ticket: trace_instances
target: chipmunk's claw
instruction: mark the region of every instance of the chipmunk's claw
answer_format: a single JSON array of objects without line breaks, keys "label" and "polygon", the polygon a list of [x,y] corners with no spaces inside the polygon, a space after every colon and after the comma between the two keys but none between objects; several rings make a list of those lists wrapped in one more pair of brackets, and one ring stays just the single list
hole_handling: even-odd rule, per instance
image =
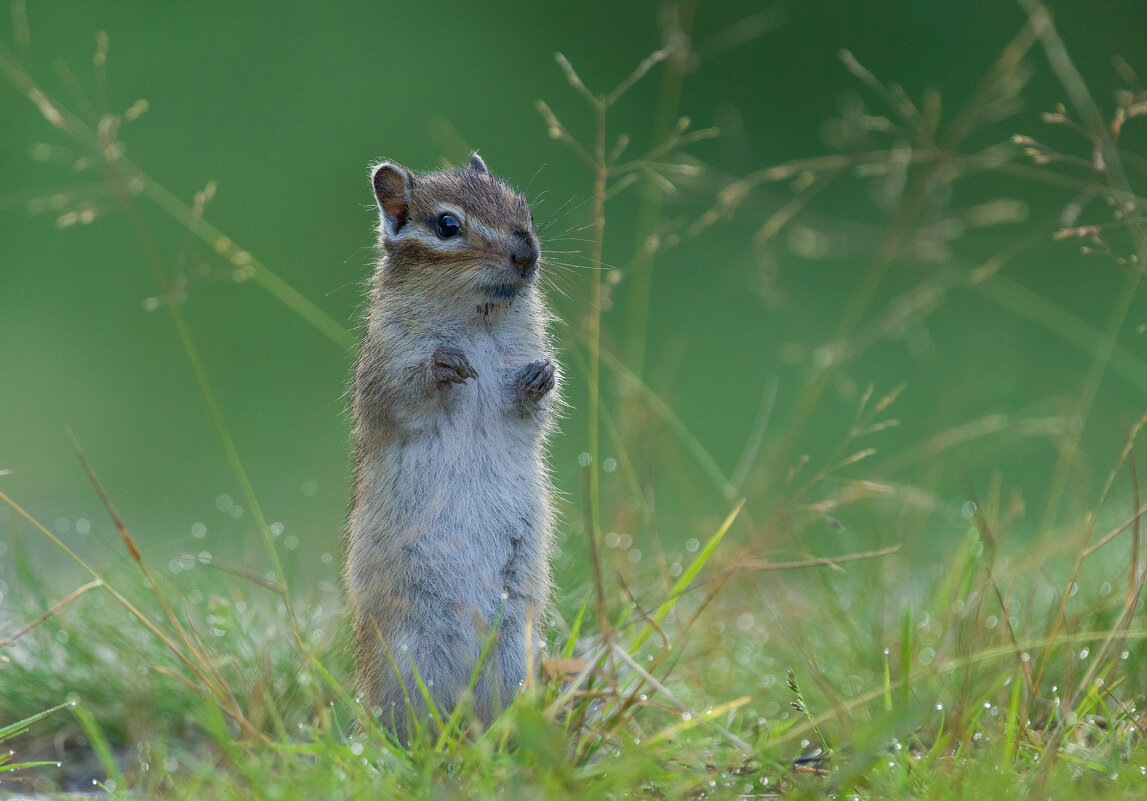
[{"label": "chipmunk's claw", "polygon": [[536,404],[547,394],[554,389],[556,382],[556,366],[551,360],[547,359],[526,364],[518,373],[515,380],[515,388],[519,405],[524,408]]},{"label": "chipmunk's claw", "polygon": [[469,362],[464,352],[456,347],[441,345],[433,353],[430,370],[432,380],[439,389],[443,388],[450,384],[465,384],[468,379],[478,379],[478,373]]}]

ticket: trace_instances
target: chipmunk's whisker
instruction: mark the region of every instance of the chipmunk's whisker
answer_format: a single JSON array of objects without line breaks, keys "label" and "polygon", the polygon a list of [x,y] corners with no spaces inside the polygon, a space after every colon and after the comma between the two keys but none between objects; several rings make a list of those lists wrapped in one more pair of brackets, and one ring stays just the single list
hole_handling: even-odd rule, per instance
[{"label": "chipmunk's whisker", "polygon": [[564,297],[568,300],[572,300],[571,296],[555,282],[553,276],[542,276],[541,280],[551,289]]}]

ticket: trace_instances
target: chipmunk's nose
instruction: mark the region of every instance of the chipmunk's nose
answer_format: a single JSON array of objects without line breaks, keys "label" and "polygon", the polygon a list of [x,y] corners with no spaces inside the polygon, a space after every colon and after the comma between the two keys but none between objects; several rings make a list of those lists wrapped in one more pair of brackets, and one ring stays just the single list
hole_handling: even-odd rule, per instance
[{"label": "chipmunk's nose", "polygon": [[524,276],[528,276],[536,267],[540,255],[538,246],[532,241],[517,242],[511,253],[510,258],[511,262],[518,271]]}]

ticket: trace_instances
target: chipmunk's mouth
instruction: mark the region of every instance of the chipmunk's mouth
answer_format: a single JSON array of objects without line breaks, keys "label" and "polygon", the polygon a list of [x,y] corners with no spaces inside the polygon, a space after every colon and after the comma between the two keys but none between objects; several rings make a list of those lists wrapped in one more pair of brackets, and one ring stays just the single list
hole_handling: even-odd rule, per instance
[{"label": "chipmunk's mouth", "polygon": [[518,296],[524,288],[524,283],[516,286],[510,283],[501,283],[497,284],[493,284],[487,287],[488,294],[493,298],[499,300],[510,300]]},{"label": "chipmunk's mouth", "polygon": [[523,273],[516,270],[503,272],[488,283],[485,288],[488,295],[495,300],[512,300],[524,292],[533,281],[537,274],[536,266]]}]

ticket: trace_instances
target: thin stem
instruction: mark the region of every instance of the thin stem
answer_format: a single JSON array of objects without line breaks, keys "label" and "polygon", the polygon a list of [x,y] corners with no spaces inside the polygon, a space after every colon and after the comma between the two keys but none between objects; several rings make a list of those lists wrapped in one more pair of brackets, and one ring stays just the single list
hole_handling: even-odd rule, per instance
[{"label": "thin stem", "polygon": [[[630,305],[628,363],[639,378],[643,376],[647,342],[647,333],[652,283],[652,253],[648,247],[649,238],[653,233],[661,213],[663,197],[662,191],[651,182],[646,181],[642,190],[633,246],[634,253],[629,265],[633,283]],[[677,117],[686,65],[685,55],[673,54],[661,72],[661,88],[651,141],[660,142],[669,136]],[[691,4],[682,4],[690,7],[683,28],[692,21]],[[688,36],[688,30],[681,30],[681,36]]]},{"label": "thin stem", "polygon": [[[224,450],[227,460],[238,483],[244,499],[252,513],[273,570],[278,580],[291,631],[300,655],[309,664],[309,653],[289,593],[285,572],[275,546],[266,520],[215,394],[201,357],[179,303],[169,302],[166,304],[189,362],[200,393]],[[173,301],[171,287],[163,261],[137,208],[127,182],[115,157],[107,156],[106,161],[111,182],[125,210],[163,297]],[[311,685],[312,700],[319,718],[326,720],[326,708],[316,688]],[[117,152],[107,142],[101,150],[105,155]]]},{"label": "thin stem", "polygon": [[96,579],[83,585],[70,593],[36,618],[20,628],[10,636],[0,640],[0,649],[7,647],[24,635],[61,611],[82,595],[90,590],[103,587],[105,583],[100,579]]},{"label": "thin stem", "polygon": [[[588,382],[589,401],[588,416],[589,439],[588,492],[590,536],[595,555],[599,553],[598,543],[601,533],[599,452],[600,384],[601,351],[600,346],[601,312],[603,295],[601,270],[593,270],[591,280],[591,307],[588,322],[589,369]],[[605,207],[608,173],[606,146],[605,104],[595,98],[594,105],[596,124],[594,156],[595,166],[593,190],[593,232],[591,246],[591,264],[598,266],[602,265],[605,225]],[[605,629],[608,625],[602,608],[600,624]]]},{"label": "thin stem", "polygon": [[[1046,7],[1038,0],[1018,0],[1036,33],[1048,59],[1092,138],[1096,151],[1102,158],[1102,174],[1108,186],[1115,190],[1114,198],[1121,217],[1131,222],[1131,234],[1141,263],[1147,261],[1147,237],[1134,219],[1134,212],[1126,196],[1131,188],[1121,163],[1117,147],[1084,81],[1071,59]],[[1080,448],[1083,431],[1127,316],[1142,279],[1142,269],[1129,270],[1108,318],[1103,340],[1094,357],[1074,411],[1079,424],[1061,452],[1053,477],[1041,529],[1044,533],[1048,533],[1058,517],[1061,500]],[[1068,586],[1075,582],[1082,564],[1083,554],[1090,542],[1096,518],[1093,514],[1090,524],[1085,525],[1079,549],[1081,555],[1076,561]],[[1064,592],[1051,631],[1053,638],[1066,623],[1066,608],[1071,592]],[[1051,658],[1053,648],[1049,645],[1043,651],[1036,677],[1037,689]],[[1130,437],[1124,455],[1125,459],[1142,421]],[[1103,490],[1100,506],[1110,486],[1113,476]],[[1064,733],[1062,729],[1056,738],[1056,745]]]}]

